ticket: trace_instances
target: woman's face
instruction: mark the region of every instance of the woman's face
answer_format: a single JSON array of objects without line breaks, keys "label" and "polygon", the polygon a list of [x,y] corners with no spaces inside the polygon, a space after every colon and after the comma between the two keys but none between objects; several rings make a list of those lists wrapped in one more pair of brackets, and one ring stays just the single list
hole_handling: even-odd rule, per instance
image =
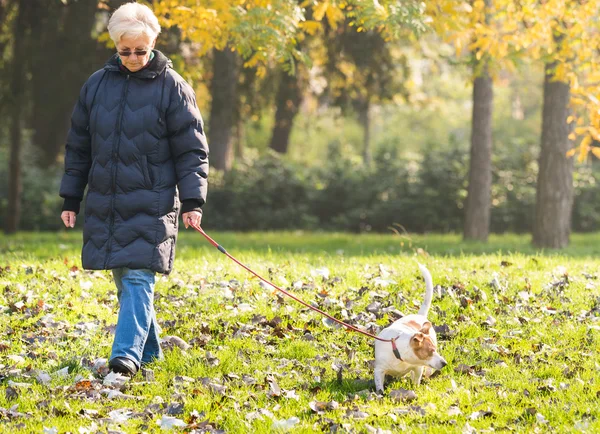
[{"label": "woman's face", "polygon": [[[135,72],[143,68],[148,62],[156,41],[155,39],[151,41],[147,35],[142,35],[135,37],[131,37],[123,36],[117,45],[118,52],[123,65],[131,72]],[[143,54],[140,52],[146,52]]]}]

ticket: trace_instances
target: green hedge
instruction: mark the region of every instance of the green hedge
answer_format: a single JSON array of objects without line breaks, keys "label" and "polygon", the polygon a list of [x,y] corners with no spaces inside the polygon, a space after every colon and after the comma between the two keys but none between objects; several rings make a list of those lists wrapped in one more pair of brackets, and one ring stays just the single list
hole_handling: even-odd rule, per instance
[{"label": "green hedge", "polygon": [[[235,230],[318,229],[332,231],[389,231],[391,226],[400,224],[410,232],[462,232],[463,206],[466,196],[468,165],[468,149],[457,145],[431,146],[423,156],[399,156],[395,150],[381,150],[375,155],[372,167],[366,168],[352,150],[335,143],[329,146],[327,159],[311,167],[306,167],[275,154],[268,154],[236,166],[227,173],[211,172],[208,202],[205,206],[204,226],[208,229]],[[533,221],[537,167],[535,149],[516,143],[494,150],[491,232],[529,232]],[[24,172],[24,189],[21,229],[54,230],[61,227],[59,216],[62,202],[57,195],[61,173],[59,169],[42,171],[28,165]],[[600,192],[596,184],[600,173],[590,164],[577,167],[574,179],[576,195],[573,213],[573,231],[594,231],[600,229]],[[4,221],[7,210],[7,175],[5,167],[0,170],[0,224]]]}]

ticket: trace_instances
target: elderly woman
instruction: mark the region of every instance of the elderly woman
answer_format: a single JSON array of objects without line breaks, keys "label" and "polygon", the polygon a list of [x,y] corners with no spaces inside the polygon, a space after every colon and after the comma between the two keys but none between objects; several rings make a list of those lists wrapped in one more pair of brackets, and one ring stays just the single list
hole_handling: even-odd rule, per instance
[{"label": "elderly woman", "polygon": [[153,305],[155,273],[169,274],[173,266],[178,228],[178,215],[181,210],[184,226],[200,224],[207,191],[208,151],[202,121],[193,90],[173,68],[170,60],[154,47],[161,29],[156,17],[148,6],[129,2],[121,7],[111,16],[107,29],[118,50],[100,70],[94,73],[83,86],[72,116],[72,121],[66,144],[65,170],[60,189],[64,204],[61,218],[67,227],[74,227],[86,185],[88,185],[83,233],[82,263],[84,268],[112,270],[119,300],[119,314],[109,366],[115,372],[134,375],[142,365],[163,357],[160,346],[159,330]]}]

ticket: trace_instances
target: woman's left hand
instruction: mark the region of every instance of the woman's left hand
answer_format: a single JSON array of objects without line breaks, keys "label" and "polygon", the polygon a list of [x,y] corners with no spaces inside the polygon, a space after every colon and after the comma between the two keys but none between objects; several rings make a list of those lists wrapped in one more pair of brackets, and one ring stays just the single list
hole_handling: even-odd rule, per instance
[{"label": "woman's left hand", "polygon": [[184,212],[182,216],[185,228],[187,229],[188,228],[190,224],[192,224],[199,227],[201,224],[202,217],[202,213],[201,213],[197,211],[191,211],[186,213],[185,214]]}]

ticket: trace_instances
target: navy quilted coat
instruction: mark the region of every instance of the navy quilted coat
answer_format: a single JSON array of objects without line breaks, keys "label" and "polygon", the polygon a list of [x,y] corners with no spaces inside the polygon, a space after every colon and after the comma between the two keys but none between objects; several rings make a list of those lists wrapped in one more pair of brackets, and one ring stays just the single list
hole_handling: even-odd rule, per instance
[{"label": "navy quilted coat", "polygon": [[180,204],[193,203],[200,207],[206,200],[208,165],[208,148],[200,115],[193,90],[171,67],[171,63],[159,50],[154,50],[155,55],[146,68],[133,73],[119,66],[116,54],[109,60],[103,69],[92,74],[83,87],[73,113],[71,126],[66,143],[65,170],[59,193],[65,200],[65,210],[70,208],[66,205],[76,200],[77,210],[87,184],[82,256],[83,267],[87,269],[146,268],[161,273],[169,273],[172,269],[175,254]]}]

